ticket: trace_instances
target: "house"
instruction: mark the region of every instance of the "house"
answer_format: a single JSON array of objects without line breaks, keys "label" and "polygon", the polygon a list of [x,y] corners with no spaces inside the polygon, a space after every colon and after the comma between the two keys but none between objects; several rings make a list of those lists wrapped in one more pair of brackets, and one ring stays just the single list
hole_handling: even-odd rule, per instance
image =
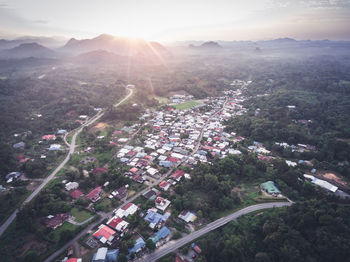
[{"label": "house", "polygon": [[76,182],[69,182],[65,185],[65,189],[68,191],[74,190],[78,188],[79,186],[80,185]]},{"label": "house", "polygon": [[63,129],[61,129],[57,131],[56,134],[59,135],[65,135],[67,132],[67,130]]},{"label": "house", "polygon": [[118,231],[119,232],[124,233],[126,231],[129,224],[129,223],[123,220],[122,218],[114,216],[114,217],[111,218],[106,224],[110,227]]},{"label": "house", "polygon": [[199,246],[194,243],[192,243],[191,248],[199,255],[202,251]]},{"label": "house", "polygon": [[128,215],[133,215],[138,209],[138,208],[135,204],[131,203],[129,203],[123,206],[123,207],[119,209],[114,212],[116,216],[121,218],[126,217],[130,216]]},{"label": "house", "polygon": [[13,145],[14,150],[15,149],[20,149],[25,147],[25,143],[24,142],[20,142]]},{"label": "house", "polygon": [[157,243],[159,241],[163,239],[166,239],[170,234],[170,230],[165,226],[164,226],[151,237],[149,238],[154,242],[152,243]]},{"label": "house", "polygon": [[96,188],[91,191],[90,192],[87,196],[90,201],[94,203],[95,202],[99,200],[102,192],[102,187],[100,186]]},{"label": "house", "polygon": [[143,194],[144,197],[149,200],[155,200],[155,198],[161,194],[160,191],[154,188],[153,188],[148,191],[144,193]]},{"label": "house", "polygon": [[159,185],[159,186],[163,191],[167,191],[169,189],[170,185],[167,181],[162,181]]},{"label": "house", "polygon": [[48,141],[56,140],[56,136],[52,134],[53,135],[50,134],[48,135],[46,135],[42,136],[42,139]]},{"label": "house", "polygon": [[84,194],[79,190],[75,189],[77,190],[72,191],[70,194],[70,195],[73,199],[77,199]]},{"label": "house", "polygon": [[177,169],[171,176],[171,178],[179,182],[181,179],[183,175],[184,177],[185,172],[179,169]]},{"label": "house", "polygon": [[156,175],[158,172],[158,170],[154,168],[150,167],[152,168],[148,168],[146,172],[152,176]]},{"label": "house", "polygon": [[118,260],[119,250],[119,249],[108,250],[106,247],[101,247],[103,248],[99,248],[95,254],[93,256],[92,262],[115,262]]},{"label": "house", "polygon": [[93,235],[96,238],[101,242],[104,244],[108,241],[109,242],[111,242],[114,238],[117,232],[105,225],[100,225],[98,229]]},{"label": "house", "polygon": [[50,215],[41,219],[41,221],[45,226],[50,228],[54,230],[58,227],[60,226],[71,217],[69,213],[63,213],[59,214],[54,215],[56,216]]},{"label": "house", "polygon": [[144,219],[149,222],[149,227],[153,229],[164,223],[170,217],[170,213],[167,212],[167,213],[163,215],[159,214],[155,208],[152,208],[147,211],[147,214]]},{"label": "house", "polygon": [[266,182],[261,184],[260,187],[263,190],[269,194],[274,196],[278,196],[281,192],[278,189],[273,181],[268,181]]},{"label": "house", "polygon": [[155,204],[156,208],[164,212],[166,208],[170,205],[171,201],[168,200],[161,197],[157,197],[155,201]]},{"label": "house", "polygon": [[132,178],[132,180],[139,183],[143,183],[144,181],[143,177],[140,175],[134,175]]},{"label": "house", "polygon": [[92,174],[96,175],[99,174],[107,173],[109,171],[108,168],[98,167],[97,167],[93,169]]},{"label": "house", "polygon": [[144,240],[140,237],[141,238],[136,239],[136,241],[133,247],[129,249],[129,253],[127,257],[129,260],[130,258],[132,253],[137,253],[141,251],[145,246],[145,244],[146,244]]},{"label": "house", "polygon": [[127,190],[129,186],[130,185],[126,185],[112,192],[112,195],[120,200],[126,197],[127,195]]},{"label": "house", "polygon": [[334,193],[335,192],[338,190],[338,187],[324,180],[319,179],[311,175],[304,174],[304,177],[310,179],[313,184],[317,185]]},{"label": "house", "polygon": [[178,217],[183,220],[187,223],[192,222],[194,222],[197,218],[196,214],[193,213],[189,211],[185,210],[181,212]]},{"label": "house", "polygon": [[63,147],[59,144],[51,144],[49,148],[47,149],[50,151],[57,151],[61,150],[61,147]]},{"label": "house", "polygon": [[12,178],[13,179],[14,178],[18,178],[22,175],[21,174],[20,172],[12,172],[8,174],[5,176],[6,181],[7,180],[8,180]]}]

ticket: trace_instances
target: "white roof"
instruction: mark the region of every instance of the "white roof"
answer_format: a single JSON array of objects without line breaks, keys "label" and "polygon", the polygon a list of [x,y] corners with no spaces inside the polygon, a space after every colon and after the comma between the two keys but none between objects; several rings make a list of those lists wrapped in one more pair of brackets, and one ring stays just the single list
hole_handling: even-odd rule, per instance
[{"label": "white roof", "polygon": [[[109,248],[103,247],[101,249],[100,247],[97,251],[96,255],[95,260],[104,260],[106,256],[108,249]],[[101,241],[102,243],[102,238]]]}]

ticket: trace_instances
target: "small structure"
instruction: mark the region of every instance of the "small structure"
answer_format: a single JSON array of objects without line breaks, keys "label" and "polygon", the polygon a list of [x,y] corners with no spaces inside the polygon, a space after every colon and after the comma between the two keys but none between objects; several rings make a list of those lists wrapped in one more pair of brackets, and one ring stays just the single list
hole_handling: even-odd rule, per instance
[{"label": "small structure", "polygon": [[260,187],[263,190],[269,194],[274,196],[278,196],[281,192],[278,189],[273,181],[268,181],[266,182],[261,184]]},{"label": "small structure", "polygon": [[196,214],[193,213],[187,210],[185,210],[181,212],[178,217],[183,220],[187,223],[192,222],[194,222],[197,218]]},{"label": "small structure", "polygon": [[87,196],[92,203],[93,201],[93,203],[99,200],[101,196],[102,191],[102,187],[100,186],[96,188],[91,191],[90,192]]},{"label": "small structure", "polygon": [[151,237],[149,238],[154,242],[152,243],[157,243],[159,241],[163,239],[166,239],[170,234],[170,230],[165,226],[162,227],[162,228]]},{"label": "small structure", "polygon": [[111,218],[106,224],[110,227],[118,231],[119,232],[124,233],[126,231],[129,224],[129,223],[123,220],[122,218],[114,216],[114,217]]},{"label": "small structure", "polygon": [[149,222],[149,226],[152,230],[153,229],[161,225],[170,217],[170,213],[167,212],[167,213],[163,215],[159,214],[155,208],[152,208],[147,211],[147,214],[144,219]]},{"label": "small structure", "polygon": [[46,217],[42,218],[41,222],[47,227],[48,227],[54,230],[60,226],[66,221],[70,218],[70,214],[68,213],[63,213],[59,214],[54,215],[56,216],[50,215]]},{"label": "small structure", "polygon": [[156,208],[164,212],[166,208],[170,205],[171,202],[168,200],[161,197],[157,197],[155,201],[155,204]]},{"label": "small structure", "polygon": [[130,216],[128,215],[132,215],[137,211],[138,207],[135,204],[131,203],[129,203],[114,212],[116,216],[121,218],[126,217]]},{"label": "small structure", "polygon": [[134,246],[132,247],[134,248],[129,249],[129,253],[127,257],[129,260],[130,258],[132,253],[137,253],[141,251],[145,246],[145,242],[141,237],[137,239]]},{"label": "small structure", "polygon": [[15,149],[20,149],[25,147],[25,143],[24,142],[20,142],[13,145],[14,150]]},{"label": "small structure", "polygon": [[100,225],[98,229],[93,235],[96,238],[102,243],[104,244],[108,241],[110,244],[112,240],[113,240],[116,233],[117,232],[107,226],[102,224],[103,225]]},{"label": "small structure", "polygon": [[65,185],[65,189],[68,191],[74,190],[78,188],[79,186],[80,185],[76,182],[69,182]]},{"label": "small structure", "polygon": [[77,190],[72,191],[70,194],[70,195],[73,199],[77,199],[83,195],[83,193],[79,190],[75,189]]},{"label": "small structure", "polygon": [[49,148],[47,149],[50,151],[57,151],[61,150],[61,147],[63,147],[59,144],[51,144]]},{"label": "small structure", "polygon": [[199,255],[202,251],[199,246],[194,243],[192,243],[191,248]]}]

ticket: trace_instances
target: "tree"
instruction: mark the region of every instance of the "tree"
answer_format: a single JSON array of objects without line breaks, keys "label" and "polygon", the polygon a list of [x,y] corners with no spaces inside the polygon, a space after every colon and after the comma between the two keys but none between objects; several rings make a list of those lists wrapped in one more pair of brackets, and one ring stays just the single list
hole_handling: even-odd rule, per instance
[{"label": "tree", "polygon": [[149,249],[153,251],[154,249],[155,251],[156,246],[154,242],[150,239],[147,239],[146,243],[146,247]]}]

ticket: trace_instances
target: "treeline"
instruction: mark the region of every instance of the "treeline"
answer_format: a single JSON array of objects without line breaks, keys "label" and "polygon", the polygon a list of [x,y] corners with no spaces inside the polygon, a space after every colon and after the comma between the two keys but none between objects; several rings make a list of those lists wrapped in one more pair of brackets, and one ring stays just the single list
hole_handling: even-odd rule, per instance
[{"label": "treeline", "polygon": [[289,208],[283,209],[268,210],[254,215],[250,215],[239,219],[237,224],[233,222],[219,230],[212,233],[197,242],[203,251],[203,256],[199,258],[199,261],[235,261],[274,262],[281,261],[285,262],[292,261],[346,261],[350,254],[349,246],[350,242],[350,210],[348,206],[344,206],[321,200],[319,201],[313,200],[296,203]]}]

